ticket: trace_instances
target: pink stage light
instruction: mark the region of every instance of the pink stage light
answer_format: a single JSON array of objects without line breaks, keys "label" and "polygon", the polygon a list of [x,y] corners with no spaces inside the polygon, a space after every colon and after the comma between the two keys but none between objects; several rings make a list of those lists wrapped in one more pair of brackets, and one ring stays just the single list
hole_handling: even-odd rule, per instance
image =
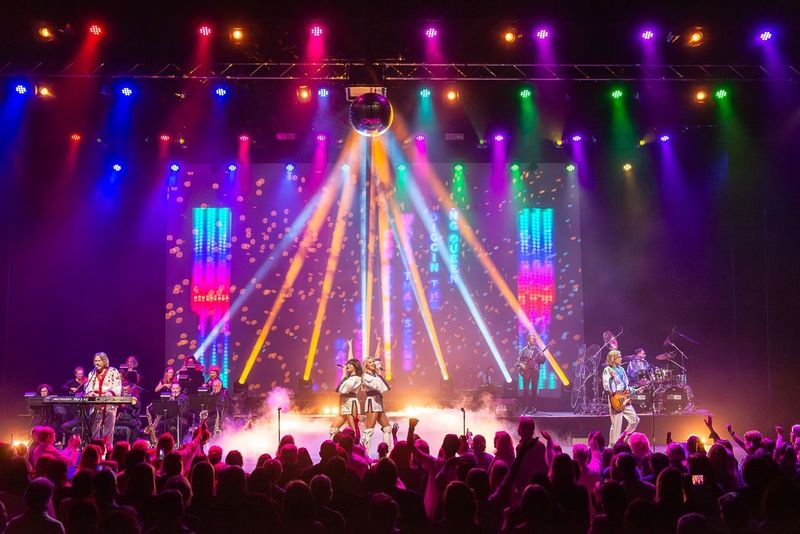
[{"label": "pink stage light", "polygon": [[323,28],[319,25],[313,25],[310,30],[311,35],[314,37],[321,37],[323,33]]},{"label": "pink stage light", "polygon": [[415,141],[420,142],[425,142],[426,138],[424,134],[419,134],[415,136]]},{"label": "pink stage light", "polygon": [[92,36],[98,37],[102,35],[103,33],[103,27],[98,24],[91,24],[89,27],[89,31]]},{"label": "pink stage light", "polygon": [[649,29],[645,29],[640,35],[641,39],[646,40],[652,40],[655,36],[655,34],[653,30]]},{"label": "pink stage light", "polygon": [[545,28],[541,28],[536,31],[535,35],[537,39],[541,40],[545,40],[549,38],[549,31]]},{"label": "pink stage light", "polygon": [[425,36],[430,39],[432,39],[438,36],[438,30],[434,27],[428,27],[425,31]]},{"label": "pink stage light", "polygon": [[501,142],[505,139],[503,134],[497,133],[499,134],[495,134],[493,139],[494,139],[495,142]]},{"label": "pink stage light", "polygon": [[162,134],[161,136],[160,134],[160,140],[163,142],[169,142],[171,138],[170,135],[166,134]]},{"label": "pink stage light", "polygon": [[239,136],[239,141],[242,142],[249,142],[250,140],[250,139],[249,135],[245,134],[243,134]]},{"label": "pink stage light", "polygon": [[320,133],[316,135],[316,140],[319,142],[323,142],[327,140],[327,135],[323,133]]},{"label": "pink stage light", "polygon": [[202,25],[201,27],[200,25],[199,31],[200,35],[204,37],[208,37],[212,34],[212,30],[210,26],[206,25]]}]

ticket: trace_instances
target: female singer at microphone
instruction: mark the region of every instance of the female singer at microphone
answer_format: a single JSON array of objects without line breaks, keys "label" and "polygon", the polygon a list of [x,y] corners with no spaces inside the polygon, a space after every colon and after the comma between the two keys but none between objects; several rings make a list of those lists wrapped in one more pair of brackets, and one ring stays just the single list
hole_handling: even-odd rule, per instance
[{"label": "female singer at microphone", "polygon": [[384,409],[383,396],[390,388],[383,376],[383,370],[378,359],[381,341],[378,336],[375,355],[365,361],[362,377],[362,386],[366,393],[364,409],[366,416],[366,427],[363,434],[362,443],[368,454],[376,421],[380,423],[384,441],[390,448],[392,443],[391,428]]},{"label": "female singer at microphone", "polygon": [[360,362],[353,357],[352,344],[352,340],[348,340],[348,360],[344,367],[344,374],[339,384],[336,389],[340,396],[340,407],[339,414],[329,429],[331,438],[337,433],[343,424],[346,424],[357,431],[354,417],[360,413],[359,404],[357,393],[362,384],[362,370]]},{"label": "female singer at microphone", "polygon": [[[97,352],[93,358],[94,368],[89,374],[85,387],[85,396],[120,396],[122,388],[122,379],[118,370],[109,366],[109,357],[103,352]],[[92,408],[91,422],[91,429],[92,439],[103,440],[110,446],[113,435],[116,417],[116,407],[112,405],[101,405]]]}]

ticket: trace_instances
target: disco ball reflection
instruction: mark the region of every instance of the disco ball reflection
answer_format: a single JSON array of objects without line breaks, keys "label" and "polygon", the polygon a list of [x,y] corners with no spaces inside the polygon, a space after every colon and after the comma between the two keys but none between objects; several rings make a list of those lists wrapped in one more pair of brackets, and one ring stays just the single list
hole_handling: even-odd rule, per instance
[{"label": "disco ball reflection", "polygon": [[374,92],[370,92],[361,95],[352,102],[350,109],[350,121],[352,126],[359,134],[369,137],[379,136],[385,132],[391,126],[393,119],[393,109],[391,104],[386,97]]}]

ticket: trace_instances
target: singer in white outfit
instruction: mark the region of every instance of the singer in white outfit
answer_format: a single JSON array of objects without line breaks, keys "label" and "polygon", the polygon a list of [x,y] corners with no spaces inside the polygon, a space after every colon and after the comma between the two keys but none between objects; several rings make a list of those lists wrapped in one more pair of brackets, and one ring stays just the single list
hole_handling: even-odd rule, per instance
[{"label": "singer in white outfit", "polygon": [[[358,390],[362,387],[362,370],[360,362],[350,356],[344,367],[344,374],[339,384],[336,389],[340,396],[340,407],[339,414],[329,429],[331,439],[337,433],[343,424],[346,424],[355,430],[357,430],[354,417],[360,413],[360,409],[357,394]],[[352,356],[352,341],[347,341],[350,346],[349,355]]]},{"label": "singer in white outfit", "polygon": [[[362,443],[368,454],[376,422],[380,423],[384,442],[391,448],[392,441],[390,424],[384,409],[383,396],[390,388],[383,376],[383,370],[378,359],[372,357],[365,361],[362,377],[362,387],[366,394],[364,409],[366,416],[366,427],[362,435]],[[380,345],[380,338],[378,338],[378,348]]]},{"label": "singer in white outfit", "polygon": [[[122,378],[117,369],[109,366],[109,358],[103,351],[94,355],[93,361],[95,369],[90,372],[85,387],[85,396],[120,396],[122,388]],[[110,446],[112,440],[116,418],[116,407],[112,405],[99,405],[92,408],[91,419],[91,431],[92,439],[103,440]]]},{"label": "singer in white outfit", "polygon": [[[622,358],[620,350],[610,350],[607,356],[607,365],[604,369],[602,377],[604,389],[609,396],[614,393],[628,391],[630,390],[627,374],[622,366]],[[638,425],[640,420],[633,407],[629,402],[625,407],[623,411],[619,413],[615,413],[610,406],[610,396],[609,399],[609,412],[611,420],[611,424],[609,436],[609,445],[613,447],[614,443],[619,439],[622,431],[622,422],[623,418],[627,421],[628,425],[626,430],[628,435],[635,431]]]}]

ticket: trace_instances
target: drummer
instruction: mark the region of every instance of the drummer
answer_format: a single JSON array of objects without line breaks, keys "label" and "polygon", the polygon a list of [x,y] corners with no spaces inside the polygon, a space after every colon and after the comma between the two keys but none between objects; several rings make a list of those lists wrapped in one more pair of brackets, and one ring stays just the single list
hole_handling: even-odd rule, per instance
[{"label": "drummer", "polygon": [[628,364],[626,371],[629,378],[632,382],[643,379],[650,374],[652,367],[650,363],[646,359],[646,353],[644,348],[637,348],[634,353],[634,357]]}]

